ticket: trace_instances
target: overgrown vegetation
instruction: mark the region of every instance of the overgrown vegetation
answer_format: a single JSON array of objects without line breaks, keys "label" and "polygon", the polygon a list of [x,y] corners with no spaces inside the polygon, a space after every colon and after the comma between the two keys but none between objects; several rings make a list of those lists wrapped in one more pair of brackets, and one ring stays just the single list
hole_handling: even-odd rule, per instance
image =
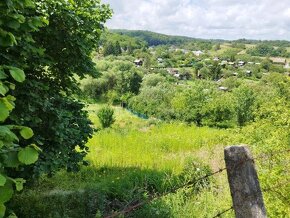
[{"label": "overgrown vegetation", "polygon": [[[150,196],[163,194],[192,180],[198,181],[193,187],[180,189],[148,204],[126,216],[131,217],[211,217],[232,204],[225,173],[199,181],[199,178],[223,167],[223,148],[228,145],[248,143],[255,156],[267,156],[256,162],[262,188],[267,189],[289,178],[288,153],[278,153],[289,149],[290,135],[290,79],[288,41],[264,41],[242,40],[233,41],[193,39],[188,37],[170,36],[144,31],[130,31],[124,30],[104,31],[104,23],[112,16],[109,6],[93,0],[48,1],[20,0],[6,0],[0,4],[0,206],[0,217],[15,216],[14,212],[21,217],[102,217],[136,203],[148,200]],[[264,192],[268,217],[286,217],[289,213],[289,185],[274,192]],[[26,181],[29,188],[13,196],[15,190],[21,191]],[[227,213],[225,217],[231,217],[233,213]]]},{"label": "overgrown vegetation", "polygon": [[111,108],[107,106],[102,108],[98,111],[98,113],[97,114],[101,124],[103,128],[109,128],[115,121],[114,114],[114,110]]}]

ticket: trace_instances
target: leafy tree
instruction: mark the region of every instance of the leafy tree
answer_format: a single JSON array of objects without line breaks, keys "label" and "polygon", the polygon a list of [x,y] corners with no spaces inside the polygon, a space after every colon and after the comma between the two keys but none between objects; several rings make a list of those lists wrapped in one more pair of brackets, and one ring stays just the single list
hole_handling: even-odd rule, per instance
[{"label": "leafy tree", "polygon": [[216,93],[206,104],[202,109],[203,113],[203,119],[202,121],[203,125],[214,126],[218,127],[227,128],[234,126],[235,122],[235,107],[233,99],[233,96],[229,93]]},{"label": "leafy tree", "polygon": [[[39,1],[36,8],[32,13],[37,14],[41,14],[49,20],[49,25],[42,28],[36,33],[32,34],[36,46],[41,49],[30,51],[29,49],[23,53],[26,62],[25,69],[27,80],[15,90],[16,102],[16,107],[12,114],[10,120],[20,125],[27,125],[33,128],[36,136],[33,141],[39,144],[43,151],[36,165],[23,171],[27,177],[44,173],[50,175],[62,168],[72,171],[78,170],[81,164],[86,164],[86,162],[82,161],[88,150],[86,143],[93,131],[87,114],[84,110],[84,105],[73,98],[73,94],[77,93],[79,89],[75,80],[75,74],[82,78],[87,74],[95,76],[98,75],[91,57],[91,53],[96,49],[103,24],[110,17],[111,12],[107,5],[102,5],[99,1],[87,0],[62,1],[51,0],[49,1]],[[39,22],[35,22],[35,25],[39,25]],[[80,148],[78,151],[76,145]]]},{"label": "leafy tree", "polygon": [[166,82],[166,78],[163,76],[159,74],[149,74],[145,76],[144,77],[141,85],[145,88],[146,87],[154,87],[158,85],[159,84],[165,83]]},{"label": "leafy tree", "polygon": [[253,91],[248,87],[244,86],[240,86],[240,87],[234,90],[234,95],[236,99],[236,105],[237,121],[239,126],[243,126],[248,122],[253,120],[254,119],[254,115],[255,95]]},{"label": "leafy tree", "polygon": [[32,32],[40,30],[38,29],[48,23],[44,17],[31,14],[35,7],[34,1],[22,1],[13,0],[0,2],[0,80],[0,217],[16,216],[13,214],[9,214],[5,204],[12,198],[14,191],[21,191],[25,182],[24,178],[19,178],[20,174],[14,174],[11,172],[24,165],[29,165],[34,163],[38,158],[38,153],[40,150],[33,142],[32,138],[34,134],[32,129],[11,121],[11,113],[15,106],[16,97],[12,95],[18,88],[19,84],[25,81],[26,76],[23,70],[29,62],[26,62],[27,52],[35,53],[41,50],[34,43]]},{"label": "leafy tree", "polygon": [[116,55],[117,56],[122,54],[121,46],[120,45],[119,41],[116,41],[114,48],[114,55]]},{"label": "leafy tree", "polygon": [[103,54],[104,56],[113,55],[115,54],[115,48],[112,42],[108,41],[110,42],[107,42],[104,46],[103,50]]}]

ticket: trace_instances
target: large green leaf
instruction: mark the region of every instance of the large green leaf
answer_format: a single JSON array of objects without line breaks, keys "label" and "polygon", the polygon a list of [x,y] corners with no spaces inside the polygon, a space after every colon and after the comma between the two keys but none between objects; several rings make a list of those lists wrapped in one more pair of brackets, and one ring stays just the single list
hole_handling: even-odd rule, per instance
[{"label": "large green leaf", "polygon": [[1,122],[5,121],[8,117],[9,115],[9,110],[6,105],[5,105],[3,101],[1,101],[3,99],[0,99],[0,123]]},{"label": "large green leaf", "polygon": [[32,129],[28,127],[23,127],[20,132],[20,134],[24,139],[28,139],[32,137],[34,134]]},{"label": "large green leaf", "polygon": [[0,175],[0,186],[4,186],[6,182],[7,178],[6,180],[6,177],[1,174]]},{"label": "large green leaf", "polygon": [[0,187],[0,194],[1,192],[0,199],[0,205],[10,200],[12,196],[14,191],[13,192],[13,187],[11,183],[12,182],[6,182],[6,184],[4,186]]},{"label": "large green leaf", "polygon": [[5,215],[6,208],[4,204],[0,204],[0,218],[3,218]]},{"label": "large green leaf", "polygon": [[9,90],[9,88],[1,82],[0,83],[0,95],[5,96],[5,95]]},{"label": "large green leaf", "polygon": [[7,74],[4,72],[3,68],[0,68],[0,81],[2,79],[6,79],[7,78]]},{"label": "large green leaf", "polygon": [[17,44],[16,40],[13,34],[11,33],[9,33],[0,29],[0,46],[6,47],[13,46],[15,44]]},{"label": "large green leaf", "polygon": [[18,159],[18,153],[13,151],[13,152],[6,153],[5,157],[4,162],[5,167],[14,168],[18,167],[21,164],[19,160]]},{"label": "large green leaf", "polygon": [[10,127],[4,126],[0,126],[0,137],[3,141],[7,143],[8,142],[16,142],[14,141],[18,142],[19,140],[17,136],[8,128]]},{"label": "large green leaf", "polygon": [[6,25],[11,28],[15,30],[16,30],[20,27],[20,23],[16,20],[12,20],[8,22],[7,23]]},{"label": "large green leaf", "polygon": [[25,79],[25,75],[24,71],[18,68],[14,67],[9,67],[9,71],[12,77],[18,82],[23,82]]},{"label": "large green leaf", "polygon": [[30,147],[27,147],[19,151],[18,156],[19,161],[27,165],[31,164],[36,162],[38,158],[38,153],[34,148]]}]

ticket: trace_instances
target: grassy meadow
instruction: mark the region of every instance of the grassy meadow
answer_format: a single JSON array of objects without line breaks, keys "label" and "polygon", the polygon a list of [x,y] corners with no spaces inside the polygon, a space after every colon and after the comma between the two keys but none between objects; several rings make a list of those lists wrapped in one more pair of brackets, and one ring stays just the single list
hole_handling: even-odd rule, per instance
[{"label": "grassy meadow", "polygon": [[[65,172],[61,172],[51,178],[44,177],[34,185],[15,197],[11,207],[22,217],[44,217],[104,217],[127,206],[143,200],[149,195],[157,193],[164,193],[194,179],[198,178],[224,167],[223,154],[223,148],[227,145],[239,143],[239,137],[230,130],[191,126],[180,123],[164,123],[155,119],[144,120],[119,107],[114,107],[116,120],[112,128],[97,131],[89,142],[90,152],[86,158],[91,164],[87,167],[83,167],[81,171],[75,174]],[[212,217],[231,206],[231,199],[226,174],[223,172],[204,181],[199,182],[193,187],[179,190],[175,193],[167,195],[125,216],[127,217]],[[87,107],[95,128],[99,130],[100,126],[96,113],[102,105],[98,104],[92,104]],[[233,217],[233,212],[229,211],[223,217]],[[22,207],[13,208],[13,205],[25,205]]]}]

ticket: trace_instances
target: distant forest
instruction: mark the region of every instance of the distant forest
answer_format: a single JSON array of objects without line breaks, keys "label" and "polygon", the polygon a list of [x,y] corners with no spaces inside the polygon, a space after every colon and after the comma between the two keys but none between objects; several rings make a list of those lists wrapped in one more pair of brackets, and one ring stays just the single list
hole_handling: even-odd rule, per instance
[{"label": "distant forest", "polygon": [[139,30],[133,30],[115,29],[111,29],[110,32],[128,36],[136,38],[138,38],[147,42],[149,46],[166,45],[178,45],[186,43],[194,42],[199,41],[205,42],[220,43],[224,42],[250,44],[255,44],[266,43],[270,46],[281,47],[289,47],[290,45],[290,41],[282,40],[264,40],[242,39],[234,40],[212,39],[205,39],[195,38],[183,36],[174,36],[147,31]]}]

